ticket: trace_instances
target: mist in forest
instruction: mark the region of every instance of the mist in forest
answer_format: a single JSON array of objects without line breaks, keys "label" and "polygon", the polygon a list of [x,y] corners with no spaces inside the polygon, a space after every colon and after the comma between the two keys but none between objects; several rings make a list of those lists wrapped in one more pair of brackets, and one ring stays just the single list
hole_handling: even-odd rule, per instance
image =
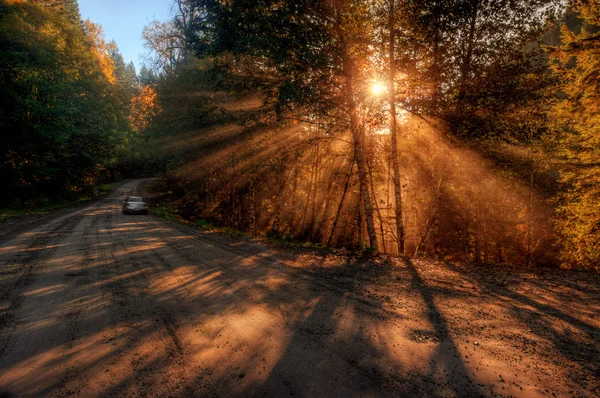
[{"label": "mist in forest", "polygon": [[[19,210],[95,196],[104,184],[131,177],[158,177],[156,201],[169,215],[193,222],[261,236],[288,244],[325,246],[347,251],[374,252],[480,263],[507,263],[525,266],[548,265],[597,269],[600,262],[598,117],[598,54],[599,10],[595,2],[566,2],[558,0],[448,1],[268,1],[256,3],[244,1],[173,0],[167,20],[151,20],[142,32],[147,53],[140,72],[125,63],[116,43],[105,39],[102,26],[80,17],[76,1],[4,1],[0,7],[5,22],[0,29],[1,40],[11,45],[2,50],[7,90],[3,100],[7,107],[0,121],[10,133],[2,145],[4,164],[1,174],[7,190],[1,205]],[[41,55],[30,59],[22,58],[23,52]]]},{"label": "mist in forest", "polygon": [[[366,225],[360,201],[360,191],[350,134],[328,135],[314,125],[293,120],[279,123],[273,128],[235,123],[220,124],[173,137],[163,137],[154,147],[163,149],[152,156],[160,157],[170,153],[193,154],[190,160],[181,162],[155,190],[173,192],[179,214],[194,222],[203,222],[291,242],[303,242],[349,250],[365,249],[368,244]],[[401,178],[407,254],[486,263],[527,263],[551,261],[552,227],[548,221],[548,204],[528,185],[528,179],[534,171],[526,159],[527,147],[521,149],[525,169],[515,170],[502,169],[481,153],[481,148],[471,147],[451,137],[448,127],[432,119],[406,113],[399,123]],[[373,122],[366,131],[369,187],[372,196],[380,253],[397,253],[389,128],[385,124],[385,109],[371,109],[379,123]],[[260,108],[260,101],[230,97],[222,93],[204,97],[228,111],[254,111]]]}]

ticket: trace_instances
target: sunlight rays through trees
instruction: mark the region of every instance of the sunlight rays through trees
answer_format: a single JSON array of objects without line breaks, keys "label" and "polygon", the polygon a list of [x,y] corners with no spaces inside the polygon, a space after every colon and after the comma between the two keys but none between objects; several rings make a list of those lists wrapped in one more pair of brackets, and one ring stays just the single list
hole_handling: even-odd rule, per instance
[{"label": "sunlight rays through trees", "polygon": [[[91,187],[106,178],[163,174],[164,199],[183,218],[261,234],[277,239],[343,248],[488,263],[543,264],[596,267],[598,256],[598,209],[595,190],[597,146],[594,134],[597,116],[596,53],[598,21],[595,3],[536,0],[501,1],[433,0],[321,1],[177,0],[172,2],[172,19],[150,22],[143,34],[149,54],[138,79],[133,65],[125,65],[115,42],[105,42],[100,25],[80,21],[75,1],[2,3],[5,49],[2,65],[18,64],[16,76],[5,66],[1,71],[11,86],[3,98],[8,111],[1,122],[15,131],[3,147],[4,178],[15,192],[4,205],[18,197],[36,197],[42,186],[53,189],[52,198]],[[38,65],[22,57],[23,51],[39,53]],[[29,44],[10,37],[9,29],[21,31]],[[38,137],[38,149],[28,145]]]}]

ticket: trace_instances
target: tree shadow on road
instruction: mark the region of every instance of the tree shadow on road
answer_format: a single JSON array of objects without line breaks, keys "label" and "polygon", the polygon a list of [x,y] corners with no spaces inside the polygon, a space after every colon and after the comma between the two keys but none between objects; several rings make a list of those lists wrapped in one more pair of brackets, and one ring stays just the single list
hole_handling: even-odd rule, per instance
[{"label": "tree shadow on road", "polygon": [[593,273],[578,273],[556,270],[540,270],[533,273],[517,270],[459,266],[445,262],[445,266],[476,286],[487,300],[501,305],[510,317],[507,322],[505,336],[517,349],[530,355],[547,356],[549,351],[544,349],[546,343],[560,355],[547,358],[558,366],[565,368],[573,386],[580,386],[600,394],[600,328],[590,321],[597,313],[593,308],[600,308],[600,276]]},{"label": "tree shadow on road", "polygon": [[17,360],[4,359],[2,371],[10,375],[11,388],[34,395],[85,393],[87,387],[100,395],[150,395],[199,396],[212,395],[391,396],[401,394],[413,396],[483,395],[470,379],[434,295],[411,262],[406,263],[404,275],[424,304],[425,314],[405,314],[420,319],[436,339],[423,344],[426,359],[402,357],[402,351],[417,347],[390,346],[389,340],[405,342],[403,322],[403,314],[391,314],[376,300],[368,299],[362,291],[390,278],[394,267],[375,267],[363,258],[351,258],[335,269],[293,270],[261,251],[234,250],[149,216],[125,217],[119,214],[120,201],[116,198],[88,211],[89,215],[57,226],[57,232],[31,248],[44,250],[55,244],[62,244],[54,251],[46,251],[35,265],[43,270],[22,293],[24,305],[45,304],[48,310],[42,318],[22,317],[18,329],[36,336],[37,343]]},{"label": "tree shadow on road", "polygon": [[[410,259],[404,259],[404,262],[411,277],[412,287],[419,292],[426,306],[426,316],[431,326],[433,327],[435,336],[440,342],[436,349],[434,354],[431,359],[431,363],[428,387],[439,383],[434,380],[436,372],[438,374],[440,369],[446,369],[443,373],[445,380],[447,389],[451,390],[455,396],[467,396],[474,397],[486,395],[481,389],[479,384],[472,380],[462,360],[462,355],[452,337],[445,319],[442,315],[436,304],[434,295],[421,276],[419,272]],[[431,394],[436,395],[434,391],[428,391],[427,396]]]}]

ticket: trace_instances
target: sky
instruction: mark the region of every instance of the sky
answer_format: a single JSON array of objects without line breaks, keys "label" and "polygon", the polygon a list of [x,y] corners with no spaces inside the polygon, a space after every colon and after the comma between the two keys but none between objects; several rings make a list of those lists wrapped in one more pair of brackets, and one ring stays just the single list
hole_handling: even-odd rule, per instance
[{"label": "sky", "polygon": [[103,25],[106,41],[115,40],[126,63],[133,61],[138,73],[143,61],[142,55],[146,52],[143,46],[142,31],[144,26],[154,19],[162,21],[166,20],[170,14],[172,0],[78,0],[81,15],[84,20],[89,18],[92,22]]}]

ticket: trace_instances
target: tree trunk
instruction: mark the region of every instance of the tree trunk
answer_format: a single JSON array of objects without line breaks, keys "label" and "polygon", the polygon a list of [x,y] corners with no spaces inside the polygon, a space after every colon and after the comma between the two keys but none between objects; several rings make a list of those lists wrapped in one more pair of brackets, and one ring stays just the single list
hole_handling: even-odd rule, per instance
[{"label": "tree trunk", "polygon": [[389,55],[390,59],[388,89],[389,94],[390,120],[391,154],[392,158],[394,187],[395,195],[395,213],[398,251],[399,255],[405,255],[405,250],[404,227],[403,220],[402,197],[399,169],[397,135],[397,118],[395,100],[396,100],[395,81],[395,57],[394,53],[395,45],[395,0],[391,0],[389,14],[389,29],[390,33],[389,42]]},{"label": "tree trunk", "polygon": [[374,187],[372,165],[367,162],[369,173],[369,178],[372,197],[375,204],[375,209],[377,213],[379,221],[380,227],[380,232],[382,239],[382,244],[383,252],[385,253],[387,252],[385,240],[384,224],[383,220],[377,199]]},{"label": "tree trunk", "polygon": [[497,260],[497,261],[498,264],[502,264],[504,261],[502,251],[502,244],[500,241],[496,241]]},{"label": "tree trunk", "polygon": [[335,217],[332,226],[331,232],[327,241],[326,246],[330,246],[336,229],[343,206],[344,202],[352,175],[352,171],[355,163],[355,159],[353,157],[346,179],[341,199],[337,209]]},{"label": "tree trunk", "polygon": [[471,69],[472,59],[474,47],[476,24],[478,15],[480,0],[474,0],[472,4],[472,10],[470,24],[469,33],[467,41],[467,49],[462,61],[461,70],[461,75],[459,91],[459,96],[458,98],[460,103],[464,99],[466,92],[466,84],[468,80]]},{"label": "tree trunk", "polygon": [[354,66],[346,47],[343,62],[345,81],[345,93],[350,119],[350,127],[353,138],[354,151],[356,158],[360,188],[360,193],[363,204],[370,247],[377,252],[378,245],[374,224],[373,210],[368,185],[364,155],[364,142],[358,114],[358,109],[355,101],[354,84]]},{"label": "tree trunk", "polygon": [[534,184],[534,178],[533,163],[530,171],[529,192],[528,204],[526,216],[527,217],[526,224],[525,261],[525,266],[529,267],[531,261],[532,247],[531,241],[532,229],[533,192]]},{"label": "tree trunk", "polygon": [[[385,216],[386,224],[390,227],[389,223],[390,217],[390,202],[391,180],[391,168],[392,170],[391,162],[392,164],[391,157],[391,151],[390,155],[387,160],[386,181],[387,186],[386,187],[386,209]],[[393,230],[389,232],[392,236],[392,243],[396,239]]]},{"label": "tree trunk", "polygon": [[272,230],[273,236],[277,237],[280,233],[280,228],[281,214],[282,206],[283,194],[285,187],[286,177],[285,175],[280,177],[280,181],[279,183],[278,190],[276,198],[275,211],[274,220],[272,226]]},{"label": "tree trunk", "polygon": [[295,221],[295,205],[297,192],[298,172],[299,165],[298,164],[298,160],[297,158],[295,159],[296,163],[294,169],[294,179],[292,191],[292,196],[290,212],[289,229],[288,233],[293,234],[293,230]]},{"label": "tree trunk", "polygon": [[[437,236],[439,228],[439,206],[441,202],[441,192],[443,180],[439,179],[437,186],[437,190],[430,208],[429,216],[425,226],[425,230],[421,238],[417,243],[414,256],[417,257],[422,252],[427,252],[431,238]],[[437,243],[434,246],[434,253],[437,257]]]},{"label": "tree trunk", "polygon": [[441,89],[440,85],[441,79],[441,62],[440,37],[439,14],[438,16],[439,11],[435,10],[436,14],[435,27],[433,39],[433,64],[431,69],[431,73],[433,82],[432,106],[433,110],[439,112],[440,110],[440,97]]},{"label": "tree trunk", "polygon": [[359,199],[356,203],[356,207],[357,227],[357,247],[359,250],[362,249],[363,227],[361,199],[360,200],[360,196]]},{"label": "tree trunk", "polygon": [[306,222],[310,200],[312,195],[313,185],[313,180],[315,179],[316,163],[316,153],[315,155],[315,159],[312,166],[311,171],[309,186],[309,190],[307,194],[307,197],[305,205],[301,229],[300,234],[301,239],[304,239],[306,236]]},{"label": "tree trunk", "polygon": [[479,229],[477,226],[477,229],[475,233],[475,243],[474,241],[475,248],[474,246],[475,254],[475,262],[476,264],[480,264],[480,254],[479,235]]},{"label": "tree trunk", "polygon": [[321,240],[321,243],[324,243],[325,234],[324,233],[326,225],[328,218],[329,211],[331,203],[334,199],[333,193],[335,192],[334,184],[335,180],[333,177],[335,168],[333,161],[330,160],[328,161],[329,167],[322,173],[330,176],[327,188],[324,192],[324,197],[321,205],[318,211],[318,216],[319,222],[315,226],[313,230],[313,240],[315,237]]},{"label": "tree trunk", "polygon": [[320,178],[321,159],[320,158],[320,146],[317,142],[315,160],[315,168],[314,187],[312,197],[311,215],[311,219],[310,224],[308,228],[308,237],[309,241],[313,241],[314,236],[314,232],[317,216],[317,197],[318,185]]},{"label": "tree trunk", "polygon": [[249,210],[250,226],[251,234],[255,234],[256,232],[256,224],[255,203],[255,194],[254,181],[252,181],[250,189],[251,190],[250,197],[250,212]]}]

